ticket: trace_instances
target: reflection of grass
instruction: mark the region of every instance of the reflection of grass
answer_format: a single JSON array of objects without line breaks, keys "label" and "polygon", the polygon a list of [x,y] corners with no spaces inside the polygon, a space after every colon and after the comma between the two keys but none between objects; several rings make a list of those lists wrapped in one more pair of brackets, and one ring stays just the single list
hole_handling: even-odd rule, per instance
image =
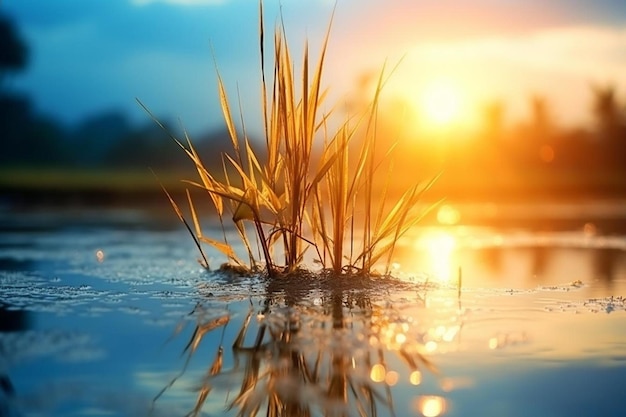
[{"label": "reflection of grass", "polygon": [[[195,405],[189,415],[200,415],[205,404],[211,395],[225,399],[224,407],[238,416],[294,416],[330,415],[341,416],[356,415],[364,417],[380,415],[383,410],[391,415],[395,415],[391,387],[399,373],[392,369],[390,356],[395,356],[402,364],[402,378],[410,377],[417,385],[413,375],[436,371],[434,366],[423,354],[422,335],[416,334],[402,315],[391,307],[383,308],[372,302],[369,296],[370,288],[359,289],[357,284],[349,292],[333,285],[330,279],[317,292],[318,302],[314,303],[297,288],[285,281],[283,286],[274,281],[268,285],[266,297],[258,313],[251,307],[241,322],[239,330],[234,336],[230,350],[224,348],[224,329],[232,320],[220,314],[204,318],[201,310],[197,312],[198,322],[186,348],[190,360],[207,333],[221,329],[222,336],[212,361],[198,387]],[[177,380],[172,380],[157,397],[165,393]]]},{"label": "reflection of grass", "polygon": [[[213,173],[206,167],[188,139],[185,144],[177,141],[197,167],[199,180],[191,184],[207,192],[221,220],[231,218],[247,251],[249,262],[240,260],[227,242],[219,242],[202,234],[191,197],[189,203],[195,228],[195,239],[213,246],[224,253],[232,263],[255,270],[263,264],[269,276],[298,271],[307,250],[315,249],[321,264],[335,273],[369,273],[380,263],[388,271],[396,240],[419,220],[422,214],[416,203],[431,183],[410,185],[393,204],[388,202],[387,183],[392,181],[387,159],[395,145],[384,146],[376,138],[376,118],[379,96],[386,79],[382,72],[371,104],[366,114],[349,118],[335,129],[331,120],[332,113],[321,113],[326,93],[321,83],[329,31],[325,37],[317,63],[311,69],[308,45],[305,45],[300,77],[294,73],[295,64],[286,40],[284,26],[277,27],[274,33],[273,78],[269,84],[265,78],[265,67],[263,11],[262,2],[260,32],[263,108],[265,136],[265,160],[261,162],[245,134],[240,135],[233,120],[231,108],[222,80],[218,74],[218,84],[224,119],[232,141],[232,155],[224,155],[223,172]],[[382,177],[382,187],[375,198],[374,181]],[[318,157],[315,152],[316,144],[321,145]],[[171,200],[178,214],[178,206]]]}]

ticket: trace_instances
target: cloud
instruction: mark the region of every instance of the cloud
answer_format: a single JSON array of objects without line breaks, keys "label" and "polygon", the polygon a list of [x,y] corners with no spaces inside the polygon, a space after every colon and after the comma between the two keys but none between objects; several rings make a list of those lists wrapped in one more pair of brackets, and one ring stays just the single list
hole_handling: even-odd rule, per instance
[{"label": "cloud", "polygon": [[430,78],[443,74],[459,81],[477,106],[492,99],[504,100],[514,118],[525,117],[528,97],[532,94],[542,94],[554,104],[556,116],[565,124],[583,124],[589,116],[590,100],[590,83],[595,82],[602,84],[615,83],[621,92],[625,86],[621,75],[626,73],[626,29],[601,26],[572,26],[539,30],[526,35],[488,36],[474,39],[437,42],[433,41],[416,44],[407,54],[406,64],[402,65],[404,73],[398,77],[401,82],[427,83]]},{"label": "cloud", "polygon": [[541,30],[525,36],[495,36],[443,43],[433,42],[417,46],[414,51],[418,56],[427,61],[468,62],[479,62],[487,68],[496,63],[508,63],[539,71],[571,73],[579,76],[602,75],[616,76],[626,69],[626,56],[623,52],[626,48],[626,28],[620,29],[589,26],[576,26]]},{"label": "cloud", "polygon": [[[17,79],[19,86],[32,95],[39,108],[72,122],[102,106],[135,106],[133,100],[138,94],[149,104],[158,102],[156,112],[180,115],[190,124],[196,119],[206,123],[200,111],[208,112],[205,97],[197,98],[206,82],[212,95],[214,79],[213,56],[226,81],[241,82],[243,99],[252,104],[258,103],[256,94],[249,100],[250,90],[256,91],[249,80],[258,75],[258,2],[253,0],[20,0],[2,3],[4,11],[13,17],[29,44],[32,55],[31,67]],[[582,90],[590,77],[599,82],[610,81],[624,68],[626,7],[623,0],[555,0],[548,2],[536,0],[469,0],[462,2],[395,0],[342,0],[337,3],[325,75],[334,95],[338,88],[352,88],[360,71],[380,68],[387,57],[389,62],[407,53],[419,63],[414,78],[428,73],[430,67],[445,71],[461,68],[477,81],[474,88],[489,94],[512,87],[517,94],[526,94],[531,88],[541,92],[545,88],[565,90],[574,84]],[[334,4],[334,0],[264,0],[267,33],[281,15],[280,4],[295,58],[301,56],[302,40],[308,36],[312,53],[317,52]],[[479,78],[488,72],[491,78]],[[61,106],[58,97],[65,97]],[[510,87],[512,80],[519,85]]]}]

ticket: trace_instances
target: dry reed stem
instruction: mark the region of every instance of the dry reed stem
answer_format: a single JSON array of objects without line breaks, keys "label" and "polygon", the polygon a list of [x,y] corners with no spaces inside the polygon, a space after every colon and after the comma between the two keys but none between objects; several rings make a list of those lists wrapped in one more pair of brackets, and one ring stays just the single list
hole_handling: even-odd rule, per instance
[{"label": "dry reed stem", "polygon": [[[432,185],[432,180],[424,186],[417,184],[409,188],[389,209],[386,204],[388,183],[393,180],[390,173],[382,174],[385,179],[381,202],[374,199],[376,179],[384,160],[391,160],[395,142],[379,157],[376,123],[381,92],[389,76],[383,66],[370,107],[362,116],[348,118],[335,132],[329,132],[331,112],[321,113],[326,92],[321,86],[334,11],[325,34],[317,61],[313,65],[307,41],[304,46],[301,76],[294,74],[295,63],[290,50],[282,17],[274,32],[273,68],[271,83],[266,78],[265,32],[262,1],[259,1],[259,38],[261,65],[262,112],[266,159],[262,161],[254,150],[245,132],[241,136],[234,121],[228,95],[222,78],[216,65],[219,100],[232,147],[232,155],[223,154],[222,179],[209,172],[186,135],[186,145],[172,136],[194,164],[200,180],[186,182],[207,192],[222,224],[224,242],[207,237],[201,231],[195,207],[188,193],[188,198],[195,234],[172,199],[168,196],[179,217],[193,235],[197,245],[201,242],[212,246],[238,266],[245,264],[236,256],[233,246],[227,241],[223,221],[229,214],[249,259],[249,271],[256,271],[263,265],[268,276],[289,274],[301,268],[306,251],[312,246],[317,251],[321,265],[335,274],[371,273],[383,261],[384,272],[388,273],[397,240],[419,221],[423,214],[416,208],[422,193]],[[360,148],[353,162],[350,152],[354,143]],[[314,146],[320,140],[323,146],[320,154],[315,157]],[[278,261],[276,253],[283,253],[283,263]],[[250,238],[247,225],[251,225],[254,238]],[[358,227],[362,227],[362,236],[356,237]]]}]

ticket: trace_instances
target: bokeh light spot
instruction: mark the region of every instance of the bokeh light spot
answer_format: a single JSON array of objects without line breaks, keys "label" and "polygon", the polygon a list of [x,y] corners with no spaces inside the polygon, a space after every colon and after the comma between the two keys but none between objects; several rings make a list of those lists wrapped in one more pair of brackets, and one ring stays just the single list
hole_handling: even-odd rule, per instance
[{"label": "bokeh light spot", "polygon": [[422,376],[421,372],[416,370],[417,371],[413,371],[410,375],[409,380],[411,384],[416,386],[421,384],[422,380]]},{"label": "bokeh light spot", "polygon": [[370,373],[370,377],[373,382],[381,382],[385,380],[386,374],[386,370],[383,364],[375,364],[372,368]]},{"label": "bokeh light spot", "polygon": [[396,385],[399,379],[399,375],[398,372],[394,371],[390,371],[386,374],[385,378],[385,382],[390,386],[392,386]]},{"label": "bokeh light spot", "polygon": [[439,396],[430,395],[426,396],[422,396],[417,399],[417,410],[425,417],[436,417],[441,415],[445,412],[446,408],[446,402],[445,398]]}]

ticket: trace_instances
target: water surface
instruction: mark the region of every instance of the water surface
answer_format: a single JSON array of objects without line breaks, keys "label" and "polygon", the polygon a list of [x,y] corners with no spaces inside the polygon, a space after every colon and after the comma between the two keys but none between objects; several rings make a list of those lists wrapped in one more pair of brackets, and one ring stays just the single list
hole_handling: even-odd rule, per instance
[{"label": "water surface", "polygon": [[[198,415],[271,415],[344,415],[503,416],[620,415],[626,404],[622,389],[626,374],[626,266],[623,204],[605,203],[593,205],[511,206],[452,206],[460,217],[447,225],[428,223],[401,241],[394,273],[403,281],[359,280],[339,284],[327,278],[304,277],[298,282],[268,282],[259,278],[204,271],[196,261],[195,246],[180,224],[148,210],[93,209],[3,210],[0,214],[0,415],[49,416],[183,416],[197,409]],[[219,255],[208,251],[211,263],[219,265]]]}]

